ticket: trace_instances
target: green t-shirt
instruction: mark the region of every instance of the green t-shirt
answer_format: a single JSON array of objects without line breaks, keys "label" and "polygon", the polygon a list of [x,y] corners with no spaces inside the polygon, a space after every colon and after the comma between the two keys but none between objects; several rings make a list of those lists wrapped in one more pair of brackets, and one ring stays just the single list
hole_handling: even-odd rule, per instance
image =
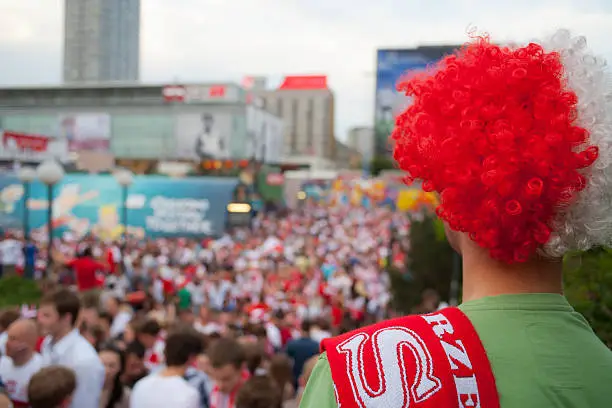
[{"label": "green t-shirt", "polygon": [[[563,296],[552,294],[522,294],[490,297],[464,303],[459,307],[472,322],[486,350],[495,377],[501,408],[595,408],[612,407],[612,353],[595,335],[584,318],[572,308]],[[330,368],[325,354],[322,354],[313,371],[304,393],[300,408],[336,408],[336,402]]]},{"label": "green t-shirt", "polygon": [[191,293],[185,288],[180,289],[177,294],[178,295],[179,303],[179,310],[186,310],[190,308],[191,306]]}]

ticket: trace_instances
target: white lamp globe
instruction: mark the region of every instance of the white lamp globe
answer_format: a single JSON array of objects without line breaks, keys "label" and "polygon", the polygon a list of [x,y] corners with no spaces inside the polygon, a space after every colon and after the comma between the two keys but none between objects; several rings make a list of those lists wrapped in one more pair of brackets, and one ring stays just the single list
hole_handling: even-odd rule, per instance
[{"label": "white lamp globe", "polygon": [[51,159],[52,160],[45,160],[37,167],[36,172],[39,180],[47,185],[53,185],[59,182],[64,176],[64,171],[62,166],[55,160]]},{"label": "white lamp globe", "polygon": [[114,176],[116,180],[122,187],[126,187],[130,186],[133,182],[133,173],[130,171],[126,169],[120,169],[114,173]]},{"label": "white lamp globe", "polygon": [[18,177],[21,182],[25,183],[29,183],[33,182],[36,178],[37,174],[36,170],[30,167],[23,167],[19,169],[18,173]]}]

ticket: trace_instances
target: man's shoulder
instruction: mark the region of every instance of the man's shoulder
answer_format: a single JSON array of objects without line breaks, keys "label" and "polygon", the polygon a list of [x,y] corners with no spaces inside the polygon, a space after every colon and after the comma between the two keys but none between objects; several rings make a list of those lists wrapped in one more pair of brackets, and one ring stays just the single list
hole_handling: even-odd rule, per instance
[{"label": "man's shoulder", "polygon": [[103,367],[102,363],[95,349],[86,339],[79,335],[75,341],[73,345],[69,351],[71,360],[72,360],[75,366],[82,367]]},{"label": "man's shoulder", "polygon": [[7,356],[4,356],[4,355],[0,357],[0,372],[4,372],[10,369],[12,369],[13,366],[12,359]]},{"label": "man's shoulder", "polygon": [[29,365],[33,367],[37,367],[41,368],[44,363],[44,360],[41,354],[36,352],[32,355],[32,358],[28,364]]},{"label": "man's shoulder", "polygon": [[156,377],[156,374],[150,374],[146,376],[137,381],[133,387],[132,392],[133,396],[139,392],[143,389],[145,389],[149,387],[152,382],[154,383],[155,381],[154,377]]},{"label": "man's shoulder", "polygon": [[417,326],[416,322],[422,322],[422,315],[409,315],[386,320],[369,325],[361,327],[351,331],[341,334],[337,336],[324,339],[321,343],[322,350],[326,350],[329,345],[341,342],[357,335],[372,335],[382,330],[399,327],[408,328]]},{"label": "man's shoulder", "polygon": [[187,380],[181,377],[174,376],[170,377],[165,377],[157,373],[153,373],[137,381],[133,389],[132,394],[136,395],[141,393],[145,393],[149,394],[153,390],[163,389],[162,384],[167,383],[173,383],[173,388],[177,388],[176,391],[178,392],[198,395],[198,392],[191,386]]}]

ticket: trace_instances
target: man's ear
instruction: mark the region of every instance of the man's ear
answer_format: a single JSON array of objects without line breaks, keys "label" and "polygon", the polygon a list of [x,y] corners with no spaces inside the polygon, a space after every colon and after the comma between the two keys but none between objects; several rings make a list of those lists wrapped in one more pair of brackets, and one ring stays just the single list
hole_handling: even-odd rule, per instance
[{"label": "man's ear", "polygon": [[73,395],[71,395],[65,399],[60,405],[60,408],[70,408],[71,403],[72,405]]},{"label": "man's ear", "polygon": [[[66,313],[63,317],[59,318],[69,324],[67,325],[73,326],[73,316],[71,313]],[[79,328],[79,327],[82,322],[82,317],[80,313],[79,314],[76,319],[74,325],[75,328]]]}]

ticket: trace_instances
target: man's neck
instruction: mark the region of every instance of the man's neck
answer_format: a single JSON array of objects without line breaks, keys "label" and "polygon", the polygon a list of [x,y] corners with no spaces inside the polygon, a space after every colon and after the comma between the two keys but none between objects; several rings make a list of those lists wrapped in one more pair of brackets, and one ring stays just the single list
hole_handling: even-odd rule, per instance
[{"label": "man's neck", "polygon": [[175,376],[184,377],[185,374],[187,369],[187,366],[169,366],[162,370],[159,374],[160,376],[165,377],[170,377]]},{"label": "man's neck", "polygon": [[33,355],[33,350],[28,350],[30,351],[24,351],[21,355],[15,356],[12,357],[12,359],[14,366],[19,367],[20,367],[26,364],[32,359]]},{"label": "man's neck", "polygon": [[54,335],[52,339],[52,343],[55,344],[56,344],[64,338],[73,331],[74,328],[70,327],[70,328],[63,329],[58,332],[58,334]]},{"label": "man's neck", "polygon": [[494,260],[480,253],[469,252],[463,256],[463,302],[474,300],[486,297],[507,294],[551,293],[563,294],[562,265],[561,261],[554,261],[539,259],[535,259],[524,263],[508,264]]}]

